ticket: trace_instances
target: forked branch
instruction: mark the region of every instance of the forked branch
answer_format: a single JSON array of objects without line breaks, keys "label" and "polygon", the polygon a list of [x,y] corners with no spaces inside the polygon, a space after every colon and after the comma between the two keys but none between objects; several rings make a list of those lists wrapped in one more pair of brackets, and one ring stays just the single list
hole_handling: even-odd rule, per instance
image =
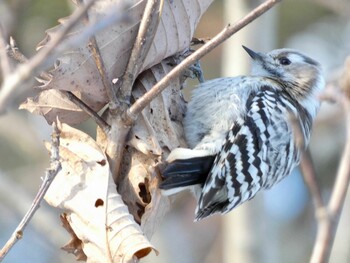
[{"label": "forked branch", "polygon": [[[342,156],[336,177],[330,200],[327,206],[319,207],[315,208],[321,212],[317,214],[317,219],[318,227],[317,234],[310,262],[313,263],[319,263],[328,262],[333,244],[340,217],[343,207],[350,180],[350,103],[349,99],[343,94],[341,94],[333,88],[328,88],[327,92],[324,93],[323,98],[331,99],[341,105],[345,114],[346,134],[346,141]],[[314,188],[318,186],[312,185],[312,184],[308,186]],[[310,192],[314,195],[313,191]]]},{"label": "forked branch", "polygon": [[161,17],[164,0],[149,0],[146,5],[143,16],[141,20],[139,30],[125,71],[123,75],[120,90],[120,100],[129,106],[131,94],[133,84],[142,67],[144,61],[152,44]]},{"label": "forked branch", "polygon": [[341,105],[345,113],[346,131],[346,142],[339,168],[331,195],[330,201],[326,205],[324,202],[321,195],[321,191],[316,178],[316,174],[309,151],[304,153],[301,162],[301,169],[306,183],[312,196],[315,209],[315,217],[317,221],[317,234],[312,253],[310,263],[321,263],[328,262],[334,241],[335,235],[339,221],[348,187],[350,180],[350,104],[349,99],[338,91],[333,87],[330,87],[322,96],[323,99],[327,99],[336,102]]}]

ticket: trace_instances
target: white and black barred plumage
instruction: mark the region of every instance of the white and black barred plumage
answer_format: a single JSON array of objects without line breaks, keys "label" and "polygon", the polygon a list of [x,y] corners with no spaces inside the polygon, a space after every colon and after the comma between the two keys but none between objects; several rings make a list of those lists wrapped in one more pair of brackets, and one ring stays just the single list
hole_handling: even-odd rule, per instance
[{"label": "white and black barred plumage", "polygon": [[[172,151],[167,160],[168,164],[163,173],[164,180],[159,187],[166,193],[173,193],[192,185],[198,200],[198,205],[196,211],[196,221],[214,213],[227,213],[240,204],[252,198],[259,190],[269,188],[288,175],[300,160],[301,147],[306,147],[309,141],[312,123],[316,115],[319,105],[316,94],[325,86],[319,63],[295,50],[285,49],[275,50],[267,54],[257,53],[244,47],[253,60],[253,67],[251,75],[232,78],[226,78],[216,79],[203,83],[194,90],[184,121],[185,135],[191,149],[178,148]],[[298,143],[294,125],[295,121],[302,136],[303,146]]]}]

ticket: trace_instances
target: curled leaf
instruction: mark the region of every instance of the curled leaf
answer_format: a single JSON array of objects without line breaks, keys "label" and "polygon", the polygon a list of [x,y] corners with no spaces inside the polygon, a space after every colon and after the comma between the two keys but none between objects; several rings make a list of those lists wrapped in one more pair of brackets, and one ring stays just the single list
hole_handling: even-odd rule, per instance
[{"label": "curled leaf", "polygon": [[[65,124],[61,124],[59,128],[61,131],[60,148],[59,148],[62,166],[62,170],[57,175],[50,187],[44,199],[51,205],[66,210],[65,220],[81,243],[76,249],[82,248],[89,262],[128,262],[134,257],[141,257],[145,256],[152,251],[153,247],[142,233],[140,226],[136,223],[126,207],[117,191],[109,170],[109,166],[105,155],[93,139],[84,133]],[[79,244],[75,238],[74,242],[69,243],[68,249],[73,250],[74,244]]]}]

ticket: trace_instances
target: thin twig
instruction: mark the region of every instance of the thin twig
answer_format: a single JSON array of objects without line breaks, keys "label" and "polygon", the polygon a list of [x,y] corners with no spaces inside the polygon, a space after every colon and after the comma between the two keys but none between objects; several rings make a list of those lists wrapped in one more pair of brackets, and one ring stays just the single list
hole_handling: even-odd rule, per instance
[{"label": "thin twig", "polygon": [[[102,81],[102,83],[109,99],[109,110],[114,111],[117,107],[118,100],[117,99],[116,94],[113,88],[112,83],[108,80],[108,76],[107,71],[98,46],[95,35],[92,35],[89,40],[88,46],[93,57],[98,71]],[[89,16],[87,12],[84,23],[85,22],[86,26],[89,22]],[[80,4],[84,1],[78,0],[79,5]]]},{"label": "thin twig", "polygon": [[346,133],[346,142],[335,181],[335,182],[329,203],[325,211],[327,212],[317,218],[318,222],[318,229],[316,238],[310,262],[313,263],[324,263],[329,261],[329,259],[341,213],[343,208],[344,202],[350,181],[350,105],[350,101],[346,96],[337,94],[335,91],[328,91],[328,93],[323,95],[323,98],[328,97],[342,105],[345,113]]},{"label": "thin twig", "polygon": [[53,124],[52,143],[50,161],[50,168],[45,172],[45,176],[36,196],[30,208],[17,227],[10,238],[5,245],[0,251],[0,262],[2,261],[10,250],[16,243],[19,240],[23,237],[23,233],[26,227],[40,206],[40,204],[46,193],[51,183],[55,177],[61,169],[61,164],[59,158],[59,138],[60,132],[57,127],[56,123]]},{"label": "thin twig", "polygon": [[233,26],[229,25],[212,39],[205,44],[191,55],[185,59],[164,77],[146,93],[133,104],[128,111],[128,118],[135,119],[138,114],[157,96],[173,81],[183,73],[186,69],[227,39],[248,24],[270,9],[276,4],[282,0],[268,0],[263,3],[256,8],[236,23]]},{"label": "thin twig", "polygon": [[95,36],[94,36],[90,38],[88,46],[90,48],[94,58],[95,63],[99,73],[105,90],[109,99],[109,108],[112,112],[116,110],[118,103],[117,97],[114,89],[113,88],[112,84],[108,79],[106,68],[102,59],[102,57],[98,46],[96,40]]},{"label": "thin twig", "polygon": [[131,96],[132,87],[134,82],[142,67],[144,61],[152,44],[160,19],[164,0],[148,0],[141,20],[137,36],[135,40],[134,44],[125,72],[122,77],[121,85],[120,89],[121,93],[119,97],[120,101],[129,105]]},{"label": "thin twig", "polygon": [[67,22],[57,34],[52,37],[50,41],[47,45],[40,49],[38,53],[25,63],[19,65],[15,71],[7,77],[5,78],[0,91],[0,114],[4,112],[10,100],[11,95],[16,88],[22,83],[30,77],[32,73],[38,69],[46,60],[48,57],[62,41],[67,34],[80,20],[84,16],[87,11],[95,2],[95,0],[88,0],[85,5],[83,5],[75,11]]},{"label": "thin twig", "polygon": [[313,202],[315,209],[315,217],[318,220],[323,220],[324,216],[326,212],[326,208],[324,202],[322,198],[320,187],[318,183],[315,169],[313,163],[311,154],[309,149],[305,143],[305,142],[301,126],[297,118],[292,114],[289,119],[292,126],[293,133],[296,146],[302,151],[301,154],[300,168],[305,182],[308,187],[313,200]]},{"label": "thin twig", "polygon": [[325,210],[325,205],[322,197],[321,192],[318,181],[317,180],[316,172],[314,167],[311,154],[309,149],[307,149],[303,154],[301,159],[300,166],[304,179],[308,187],[312,197],[315,208],[315,212],[316,218],[317,218],[323,214]]},{"label": "thin twig", "polygon": [[60,92],[64,94],[69,100],[79,107],[92,118],[103,131],[104,133],[108,133],[110,129],[110,125],[102,118],[92,109],[80,99],[71,92],[69,91],[65,91],[61,90]]}]

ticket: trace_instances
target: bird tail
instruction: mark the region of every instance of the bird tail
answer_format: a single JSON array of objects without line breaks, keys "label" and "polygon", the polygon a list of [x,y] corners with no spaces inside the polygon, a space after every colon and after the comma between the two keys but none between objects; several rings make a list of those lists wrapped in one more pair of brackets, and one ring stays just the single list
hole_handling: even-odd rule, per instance
[{"label": "bird tail", "polygon": [[168,164],[162,174],[164,180],[159,186],[160,189],[162,189],[164,194],[168,195],[173,194],[191,186],[196,185],[203,185],[211,168],[215,158],[216,157],[212,155],[208,155],[208,151],[198,150],[194,150],[179,148],[171,152],[167,160]]}]

